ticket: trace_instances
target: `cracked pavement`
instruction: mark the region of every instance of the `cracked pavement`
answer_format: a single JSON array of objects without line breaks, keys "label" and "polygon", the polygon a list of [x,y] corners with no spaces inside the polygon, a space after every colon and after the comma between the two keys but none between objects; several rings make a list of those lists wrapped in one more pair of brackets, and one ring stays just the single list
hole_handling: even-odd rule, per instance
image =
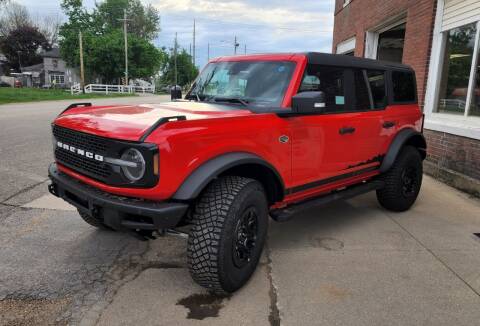
[{"label": "cracked pavement", "polygon": [[[51,160],[50,121],[67,103],[59,102],[0,106],[0,321],[0,325],[226,325],[476,325],[480,317],[480,239],[473,234],[480,232],[480,201],[427,177],[417,204],[408,213],[394,214],[379,208],[373,193],[312,210],[286,223],[270,223],[268,245],[253,278],[244,288],[229,297],[221,298],[213,297],[191,281],[186,268],[186,238],[167,236],[144,243],[124,234],[97,230],[83,222],[69,205],[47,194],[47,166]],[[132,103],[163,101],[165,97],[109,99]]]}]

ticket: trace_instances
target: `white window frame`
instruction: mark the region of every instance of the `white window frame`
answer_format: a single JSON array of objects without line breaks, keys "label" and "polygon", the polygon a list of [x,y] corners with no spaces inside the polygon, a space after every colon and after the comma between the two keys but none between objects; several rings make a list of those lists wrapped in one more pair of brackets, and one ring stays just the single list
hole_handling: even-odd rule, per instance
[{"label": "white window frame", "polygon": [[[476,69],[479,64],[478,60],[478,56],[480,49],[480,19],[476,21],[477,26],[475,42],[466,100],[466,107],[463,115],[454,114],[442,112],[434,112],[438,104],[439,90],[442,76],[443,60],[447,37],[448,30],[442,32],[442,23],[445,0],[438,0],[433,36],[430,64],[424,106],[425,119],[424,128],[431,130],[438,131],[480,140],[480,117],[469,115],[471,101],[474,89]],[[470,24],[473,22],[465,22],[465,24],[453,27],[455,28]]]},{"label": "white window frame", "polygon": [[378,45],[379,35],[384,32],[389,30],[399,25],[406,23],[407,20],[405,12],[391,19],[387,22],[370,30],[366,31],[365,42],[365,58],[377,59]]},{"label": "white window frame", "polygon": [[348,53],[353,51],[354,53],[356,46],[356,38],[355,36],[353,37],[348,39],[337,44],[336,48],[336,52],[337,54],[341,54]]},{"label": "white window frame", "polygon": [[[54,79],[57,80],[56,86],[57,85],[64,85],[65,83],[65,75],[63,74],[50,74],[50,84],[54,84],[53,81]],[[63,82],[58,82],[62,79],[63,79]],[[60,76],[61,78],[59,78]]]}]

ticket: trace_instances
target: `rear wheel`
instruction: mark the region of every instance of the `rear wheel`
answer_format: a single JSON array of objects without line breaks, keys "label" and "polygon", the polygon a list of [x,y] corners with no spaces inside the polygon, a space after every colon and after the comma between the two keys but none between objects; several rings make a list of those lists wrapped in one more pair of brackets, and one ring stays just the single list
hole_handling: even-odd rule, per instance
[{"label": "rear wheel", "polygon": [[405,146],[400,153],[390,170],[384,174],[383,178],[385,182],[385,187],[377,190],[377,198],[380,204],[386,209],[399,212],[408,210],[416,200],[421,187],[423,170],[421,157],[419,152],[415,147],[409,146]]},{"label": "rear wheel", "polygon": [[188,265],[192,278],[200,285],[218,294],[231,293],[243,286],[249,279],[257,266],[265,241],[268,225],[268,205],[263,187],[258,181],[252,179],[234,176],[228,176],[216,180],[208,187],[196,206],[193,218],[193,225],[188,242]]}]

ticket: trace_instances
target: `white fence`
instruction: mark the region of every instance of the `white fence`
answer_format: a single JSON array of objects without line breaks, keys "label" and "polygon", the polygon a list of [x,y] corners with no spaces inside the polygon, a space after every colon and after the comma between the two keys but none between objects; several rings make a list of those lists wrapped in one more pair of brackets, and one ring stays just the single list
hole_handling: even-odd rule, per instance
[{"label": "white fence", "polygon": [[[112,93],[155,93],[155,85],[149,86],[138,86],[130,85],[126,86],[122,85],[116,85],[94,84],[89,84],[84,87],[85,93],[103,93],[107,94]],[[80,84],[74,84],[71,88],[71,94],[77,94],[81,92]]]}]

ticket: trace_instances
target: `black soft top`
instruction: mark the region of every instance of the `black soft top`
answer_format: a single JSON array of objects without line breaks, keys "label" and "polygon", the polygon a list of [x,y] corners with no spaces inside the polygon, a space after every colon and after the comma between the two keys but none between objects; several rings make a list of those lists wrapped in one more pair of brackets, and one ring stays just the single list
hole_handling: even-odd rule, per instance
[{"label": "black soft top", "polygon": [[333,54],[313,52],[309,52],[304,54],[306,55],[309,63],[313,64],[317,64],[331,66],[336,66],[369,69],[392,70],[414,71],[411,67],[407,65],[397,63],[363,58],[339,54]]}]

